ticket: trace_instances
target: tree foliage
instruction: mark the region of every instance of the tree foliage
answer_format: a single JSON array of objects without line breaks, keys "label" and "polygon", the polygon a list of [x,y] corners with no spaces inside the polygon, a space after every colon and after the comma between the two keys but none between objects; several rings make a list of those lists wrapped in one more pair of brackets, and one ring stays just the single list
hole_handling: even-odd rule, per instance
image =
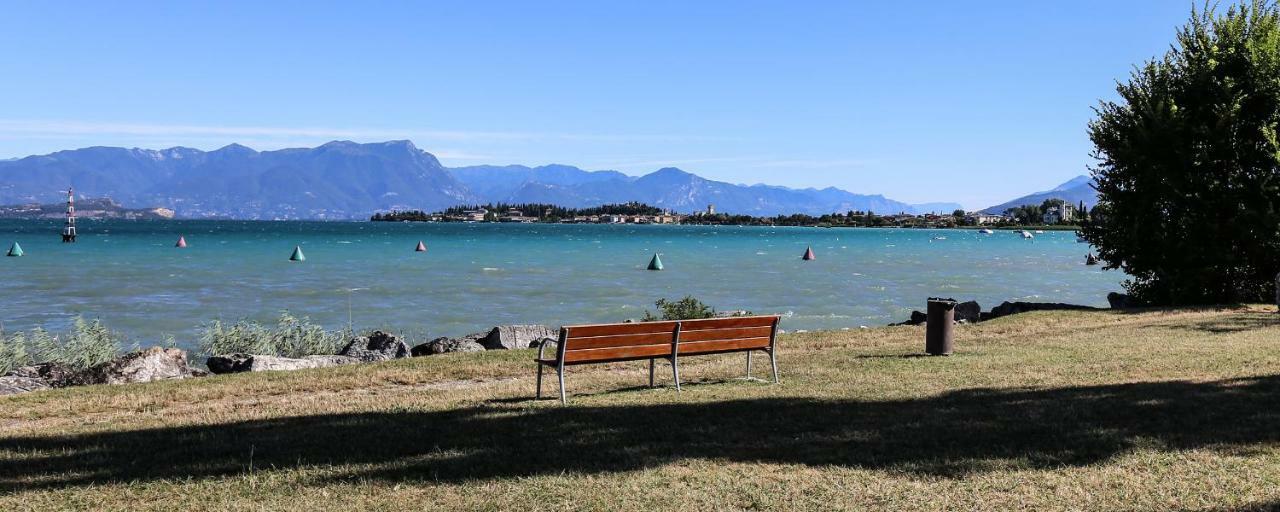
[{"label": "tree foliage", "polygon": [[1154,304],[1174,305],[1263,301],[1272,297],[1280,264],[1280,149],[1276,133],[1280,118],[1280,13],[1273,2],[1257,0],[1222,9],[1193,10],[1189,22],[1177,32],[1176,42],[1168,53],[1135,69],[1128,82],[1117,85],[1118,101],[1102,101],[1089,128],[1097,162],[1093,168],[1100,202],[1082,232],[1109,268],[1120,268],[1131,276],[1125,287],[1139,299]]}]

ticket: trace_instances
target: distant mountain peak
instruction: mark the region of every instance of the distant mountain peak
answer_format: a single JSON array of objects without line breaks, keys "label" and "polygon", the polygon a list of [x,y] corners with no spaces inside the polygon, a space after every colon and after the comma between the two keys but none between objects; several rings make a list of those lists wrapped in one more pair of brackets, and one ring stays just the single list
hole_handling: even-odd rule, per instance
[{"label": "distant mountain peak", "polygon": [[1093,187],[1093,178],[1088,175],[1079,175],[1065,182],[1050,190],[1032,193],[995,206],[989,207],[981,211],[1000,214],[1011,208],[1027,205],[1039,205],[1049,199],[1060,199],[1072,203],[1078,203],[1082,202],[1088,207],[1093,207],[1097,202],[1097,194]]},{"label": "distant mountain peak", "polygon": [[246,146],[236,143],[232,143],[215,150],[212,152],[221,153],[229,153],[252,154],[257,153],[257,151]]}]

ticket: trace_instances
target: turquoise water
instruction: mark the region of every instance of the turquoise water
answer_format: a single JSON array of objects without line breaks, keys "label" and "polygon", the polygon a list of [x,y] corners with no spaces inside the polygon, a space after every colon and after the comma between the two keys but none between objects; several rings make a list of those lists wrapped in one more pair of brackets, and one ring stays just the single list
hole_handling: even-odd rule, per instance
[{"label": "turquoise water", "polygon": [[[922,309],[929,295],[977,300],[986,308],[1007,300],[1053,301],[1105,306],[1105,293],[1119,290],[1122,273],[1082,265],[1088,246],[1076,242],[1072,232],[1047,232],[1027,241],[1010,231],[986,235],[966,230],[942,230],[669,226],[185,221],[82,221],[79,244],[60,244],[58,222],[0,221],[0,250],[20,241],[26,256],[0,259],[4,295],[0,316],[6,331],[64,326],[76,315],[101,318],[108,326],[145,345],[173,335],[181,346],[192,348],[199,325],[217,318],[271,320],[283,309],[329,326],[386,327],[412,330],[419,336],[459,335],[506,323],[570,324],[638,318],[657,298],[693,295],[720,309],[785,314],[784,329],[832,329],[881,325],[905,319],[911,309]],[[654,252],[660,253],[667,270],[655,272],[643,270]],[[287,261],[295,245],[303,247],[305,263]],[[806,246],[813,246],[817,260],[801,261]],[[173,248],[179,234],[185,235],[189,248]],[[412,251],[419,239],[429,246],[426,254]]]}]

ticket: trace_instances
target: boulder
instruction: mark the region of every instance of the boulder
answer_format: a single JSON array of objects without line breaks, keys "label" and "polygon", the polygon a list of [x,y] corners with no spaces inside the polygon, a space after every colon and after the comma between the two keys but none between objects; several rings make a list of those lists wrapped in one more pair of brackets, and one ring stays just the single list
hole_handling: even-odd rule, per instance
[{"label": "boulder", "polygon": [[249,371],[251,361],[254,356],[248,354],[238,353],[233,354],[211,356],[207,359],[206,365],[211,373],[218,374],[235,373]]},{"label": "boulder", "polygon": [[1015,302],[1014,302],[1006,301],[995,307],[989,312],[981,314],[981,320],[987,320],[1015,314],[1033,311],[1056,310],[1086,310],[1090,311],[1099,309],[1089,306],[1060,303]]},{"label": "boulder", "polygon": [[1111,309],[1126,309],[1134,306],[1129,295],[1115,292],[1109,292],[1106,297]]},{"label": "boulder", "polygon": [[59,363],[47,362],[30,366],[20,367],[11,371],[7,376],[22,377],[40,380],[52,387],[64,387],[83,384],[81,375],[69,366]]},{"label": "boulder", "polygon": [[547,338],[557,339],[559,335],[559,330],[543,325],[508,325],[494,327],[484,339],[478,341],[488,350],[507,349],[522,349],[531,347]]},{"label": "boulder", "polygon": [[956,322],[971,323],[980,321],[982,310],[980,304],[975,301],[965,301],[957,304],[954,309],[954,318]]},{"label": "boulder", "polygon": [[265,355],[253,355],[249,361],[248,371],[254,372],[265,371],[273,371],[321,368],[360,363],[360,359],[354,357],[341,355],[313,355],[300,358],[288,358]]},{"label": "boulder", "polygon": [[456,338],[440,337],[414,347],[411,352],[414,357],[456,352],[481,352],[487,350],[477,340],[487,336],[487,333],[479,333],[460,338]]},{"label": "boulder", "polygon": [[83,384],[120,384],[146,382],[161,380],[190,378],[199,375],[188,366],[186,352],[175,348],[152,347],[147,349],[130,353],[110,361],[88,369],[81,373]]},{"label": "boulder", "polygon": [[48,382],[42,379],[20,376],[9,375],[9,376],[0,377],[0,395],[8,395],[48,389],[52,387]]},{"label": "boulder", "polygon": [[910,318],[906,321],[899,323],[890,324],[890,326],[921,325],[927,322],[927,314],[914,309],[910,314]]},{"label": "boulder", "polygon": [[400,358],[409,357],[411,353],[410,347],[396,336],[380,331],[375,331],[366,337],[355,337],[337,354],[356,358],[364,362],[382,361]]}]

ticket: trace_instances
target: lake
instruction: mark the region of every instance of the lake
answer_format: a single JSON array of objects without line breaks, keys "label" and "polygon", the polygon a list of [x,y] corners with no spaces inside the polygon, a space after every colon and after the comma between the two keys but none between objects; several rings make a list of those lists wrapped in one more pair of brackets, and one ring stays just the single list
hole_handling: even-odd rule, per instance
[{"label": "lake", "polygon": [[[1106,306],[1105,294],[1119,290],[1124,274],[1083,265],[1089,245],[1077,243],[1073,232],[1046,232],[1026,241],[1010,230],[985,235],[972,230],[626,225],[471,224],[194,221],[79,221],[79,243],[60,244],[60,221],[0,221],[0,250],[18,241],[27,255],[0,259],[4,296],[0,316],[5,331],[25,330],[37,325],[61,330],[77,315],[101,319],[111,328],[146,346],[172,335],[183,348],[193,348],[199,326],[215,319],[272,321],[283,309],[331,327],[388,328],[413,333],[414,338],[462,334],[510,323],[574,324],[640,318],[656,299],[692,295],[719,309],[783,314],[786,330],[855,328],[901,321],[933,295],[978,300],[986,310],[1004,300],[1048,301]],[[665,271],[644,270],[654,253],[660,253]],[[307,261],[298,264],[287,259],[295,246],[301,246]],[[805,247],[812,247],[817,259],[802,262]],[[173,247],[180,234],[186,237],[187,249]],[[412,250],[420,239],[428,246],[424,254]]]}]

